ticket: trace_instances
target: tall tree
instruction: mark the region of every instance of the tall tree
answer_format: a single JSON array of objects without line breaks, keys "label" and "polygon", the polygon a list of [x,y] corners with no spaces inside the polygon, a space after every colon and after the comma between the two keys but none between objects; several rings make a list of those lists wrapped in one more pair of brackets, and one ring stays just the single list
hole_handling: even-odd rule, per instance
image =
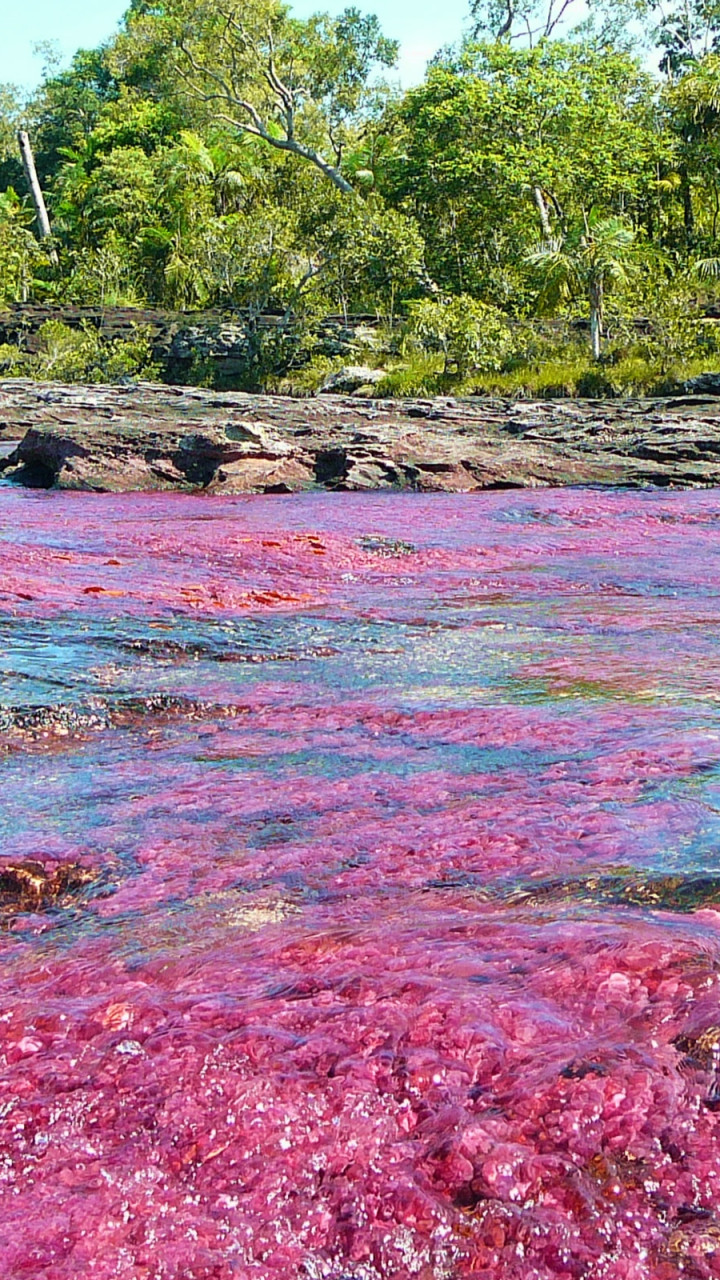
[{"label": "tall tree", "polygon": [[585,213],[641,216],[645,202],[653,197],[659,167],[673,148],[658,124],[656,85],[628,54],[593,44],[553,42],[531,50],[513,49],[504,44],[466,46],[459,56],[446,58],[432,67],[424,84],[408,93],[398,111],[393,159],[385,162],[379,179],[381,188],[393,202],[416,215],[427,243],[430,273],[455,291],[490,297],[502,305],[531,302],[523,260],[527,248],[540,234],[546,239],[562,234]]},{"label": "tall tree", "polygon": [[686,64],[681,75],[674,77],[666,89],[664,100],[670,126],[675,136],[677,149],[677,168],[681,201],[684,250],[692,253],[709,247],[708,241],[714,242],[720,233],[720,54],[709,54],[699,61]]},{"label": "tall tree", "polygon": [[720,50],[720,0],[675,0],[669,3],[664,0],[644,0],[640,10],[654,23],[653,40],[662,53],[660,66],[672,80],[685,68],[699,61],[708,54]]},{"label": "tall tree", "polygon": [[377,18],[350,7],[336,18],[321,14],[304,21],[290,18],[278,0],[224,0],[219,4],[205,0],[171,0],[159,5],[139,0],[130,11],[126,44],[163,42],[175,72],[190,102],[235,131],[261,139],[267,146],[295,157],[317,168],[337,189],[348,195],[354,188],[343,172],[344,152],[376,113],[382,93],[374,74],[396,64],[398,44],[384,37]]}]

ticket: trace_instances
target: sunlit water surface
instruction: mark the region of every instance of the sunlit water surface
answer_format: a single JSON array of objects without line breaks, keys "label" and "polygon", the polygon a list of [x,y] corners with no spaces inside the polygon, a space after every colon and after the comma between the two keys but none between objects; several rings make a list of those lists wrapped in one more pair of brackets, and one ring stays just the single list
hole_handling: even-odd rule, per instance
[{"label": "sunlit water surface", "polygon": [[[0,1275],[38,1280],[266,1280],[453,1280],[476,1276],[519,1280],[667,1280],[720,1274],[720,494],[503,493],[484,496],[322,495],[236,499],[34,493],[0,489],[1,860]],[[6,870],[36,864],[49,878],[69,866],[87,873],[83,884],[29,908]]]}]

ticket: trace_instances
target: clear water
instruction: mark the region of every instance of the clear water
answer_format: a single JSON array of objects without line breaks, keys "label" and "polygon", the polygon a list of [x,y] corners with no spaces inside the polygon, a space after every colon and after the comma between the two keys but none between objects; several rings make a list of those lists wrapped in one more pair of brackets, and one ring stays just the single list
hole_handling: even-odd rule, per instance
[{"label": "clear water", "polygon": [[[483,1277],[648,1280],[720,1276],[720,985],[720,494],[556,492],[460,496],[350,495],[222,499],[34,493],[0,489],[0,1039],[0,1274],[37,1280],[328,1277],[334,1280]],[[83,873],[70,889],[28,901],[11,877],[25,866],[53,880],[69,867]]]}]

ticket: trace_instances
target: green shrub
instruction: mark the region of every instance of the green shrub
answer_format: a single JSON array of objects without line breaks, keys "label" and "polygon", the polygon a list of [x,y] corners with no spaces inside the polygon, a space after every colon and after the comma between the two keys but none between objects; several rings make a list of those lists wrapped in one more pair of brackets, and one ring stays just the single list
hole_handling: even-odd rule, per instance
[{"label": "green shrub", "polygon": [[497,308],[476,300],[464,294],[448,300],[425,300],[411,304],[409,311],[408,332],[425,352],[442,354],[444,361],[443,372],[447,375],[453,368],[458,376],[464,377],[471,371],[483,372],[500,371],[513,352],[513,332],[505,314]]},{"label": "green shrub", "polygon": [[89,326],[74,330],[59,320],[48,320],[39,331],[38,351],[33,354],[25,352],[19,347],[7,344],[0,348],[0,368],[5,376],[17,377],[22,376],[41,381],[49,380],[70,383],[113,383],[129,378],[159,378],[160,367],[153,363],[150,335],[139,328],[131,339],[104,340],[97,331]]},{"label": "green shrub", "polygon": [[32,377],[31,357],[26,356],[18,346],[10,344],[0,344],[0,375],[5,378],[16,377]]},{"label": "green shrub", "polygon": [[302,397],[314,395],[328,376],[342,368],[348,361],[343,357],[329,357],[320,355],[312,358],[308,362],[281,375],[268,377],[266,389],[276,394]]},{"label": "green shrub", "polygon": [[399,398],[426,397],[440,394],[449,387],[448,379],[444,372],[444,360],[440,355],[417,351],[409,353],[406,358],[389,369],[386,375],[376,384],[373,394],[379,398]]}]

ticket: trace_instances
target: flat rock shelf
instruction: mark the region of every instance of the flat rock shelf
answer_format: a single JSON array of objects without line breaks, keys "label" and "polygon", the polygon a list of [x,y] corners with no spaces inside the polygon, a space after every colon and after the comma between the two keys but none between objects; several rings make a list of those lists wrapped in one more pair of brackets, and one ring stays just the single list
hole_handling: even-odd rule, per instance
[{"label": "flat rock shelf", "polygon": [[123,386],[67,386],[12,380],[0,382],[0,475],[29,487],[103,491],[202,490],[217,493],[292,493],[314,488],[350,490],[401,489],[460,492],[489,489],[589,485],[635,487],[708,487],[720,484],[720,397],[689,396],[650,401],[555,401],[535,403],[479,399],[385,401],[326,395],[306,400],[150,384]]}]

